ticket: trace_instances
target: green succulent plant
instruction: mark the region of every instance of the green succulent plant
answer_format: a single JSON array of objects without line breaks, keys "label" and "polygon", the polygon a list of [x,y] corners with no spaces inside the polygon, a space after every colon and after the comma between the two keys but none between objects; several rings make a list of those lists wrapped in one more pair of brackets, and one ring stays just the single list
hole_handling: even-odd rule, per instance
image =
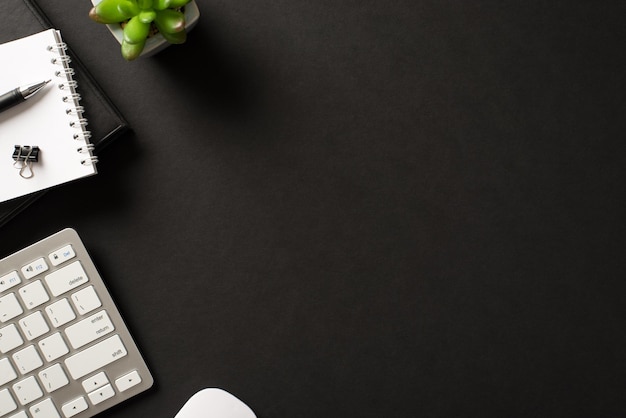
[{"label": "green succulent plant", "polygon": [[128,61],[136,59],[144,49],[148,37],[158,32],[171,44],[181,44],[186,41],[185,18],[182,9],[192,0],[103,0],[91,8],[88,16],[95,22],[105,24],[120,24],[123,29],[123,40],[121,46],[121,54]]}]

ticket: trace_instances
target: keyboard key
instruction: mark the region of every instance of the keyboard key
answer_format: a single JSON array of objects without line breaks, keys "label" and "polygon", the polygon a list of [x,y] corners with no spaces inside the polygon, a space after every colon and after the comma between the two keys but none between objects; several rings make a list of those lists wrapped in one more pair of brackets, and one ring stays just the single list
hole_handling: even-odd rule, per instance
[{"label": "keyboard key", "polygon": [[0,361],[0,385],[3,385],[17,378],[17,374],[10,363],[8,358],[2,358]]},{"label": "keyboard key", "polygon": [[4,416],[4,415],[17,409],[17,405],[10,394],[8,389],[0,390],[0,416]]},{"label": "keyboard key", "polygon": [[26,338],[30,341],[46,333],[50,330],[40,310],[28,316],[19,321],[20,326]]},{"label": "keyboard key", "polygon": [[18,271],[13,271],[9,273],[0,277],[0,293],[1,293],[21,283],[21,280],[17,272]]},{"label": "keyboard key", "polygon": [[17,347],[23,344],[23,340],[20,335],[15,324],[12,324],[0,329],[0,350],[3,354],[8,352]]},{"label": "keyboard key", "polygon": [[51,253],[50,253],[48,257],[53,266],[57,266],[68,260],[72,258],[76,255],[72,246],[69,244],[65,246]]},{"label": "keyboard key", "polygon": [[57,363],[52,366],[41,371],[38,375],[43,385],[45,390],[50,393],[70,383],[67,377],[60,364]]},{"label": "keyboard key", "polygon": [[140,376],[137,371],[133,371],[115,380],[115,384],[117,388],[121,393],[137,385],[142,381]]},{"label": "keyboard key", "polygon": [[67,299],[64,298],[46,307],[45,311],[47,315],[53,326],[57,328],[75,319],[76,317]]},{"label": "keyboard key", "polygon": [[109,383],[101,388],[89,393],[88,396],[92,404],[96,405],[114,396],[115,392]]},{"label": "keyboard key", "polygon": [[55,360],[69,353],[69,349],[65,343],[61,334],[58,332],[54,334],[41,340],[38,344],[41,351],[46,361],[50,362]]},{"label": "keyboard key", "polygon": [[101,387],[109,383],[109,381],[104,372],[101,372],[89,378],[84,380],[82,383],[83,388],[85,392],[89,392]]},{"label": "keyboard key", "polygon": [[43,393],[41,389],[34,376],[31,376],[13,385],[13,390],[18,400],[22,405],[26,405],[42,397]]},{"label": "keyboard key", "polygon": [[65,333],[70,343],[75,350],[109,333],[114,331],[115,328],[110,319],[107,313],[103,310],[66,328]]},{"label": "keyboard key", "polygon": [[34,418],[61,418],[58,412],[51,399],[48,398],[41,402],[29,408],[29,410]]},{"label": "keyboard key", "polygon": [[88,405],[84,397],[80,397],[67,403],[62,406],[62,412],[66,418],[70,418],[74,416],[87,409]]},{"label": "keyboard key", "polygon": [[73,294],[71,298],[74,305],[79,314],[84,315],[101,306],[101,302],[93,286],[89,286]]},{"label": "keyboard key", "polygon": [[78,379],[113,362],[118,360],[127,355],[127,351],[118,334],[111,337],[74,355],[69,357],[65,360],[65,364],[74,380]]},{"label": "keyboard key", "polygon": [[25,306],[29,309],[33,309],[50,300],[50,299],[41,281],[37,280],[19,289],[19,294]]},{"label": "keyboard key", "polygon": [[64,267],[49,274],[44,278],[51,292],[55,297],[60,295],[85,283],[89,280],[79,260],[78,260]]},{"label": "keyboard key", "polygon": [[31,345],[13,354],[13,359],[19,371],[23,375],[43,366],[43,362],[37,351],[33,345]]},{"label": "keyboard key", "polygon": [[22,267],[21,270],[22,273],[26,279],[29,279],[48,270],[48,266],[44,258],[42,257]]},{"label": "keyboard key", "polygon": [[23,310],[20,305],[18,300],[14,293],[11,293],[7,295],[0,298],[0,322],[4,323],[22,314]]}]

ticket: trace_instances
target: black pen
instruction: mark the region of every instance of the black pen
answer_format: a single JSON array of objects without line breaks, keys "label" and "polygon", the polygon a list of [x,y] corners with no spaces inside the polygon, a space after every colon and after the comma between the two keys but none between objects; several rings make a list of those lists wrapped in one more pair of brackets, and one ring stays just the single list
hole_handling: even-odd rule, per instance
[{"label": "black pen", "polygon": [[0,95],[0,111],[3,111],[20,103],[25,101],[30,98],[42,89],[45,85],[52,80],[48,80],[29,85],[18,87],[4,94]]}]

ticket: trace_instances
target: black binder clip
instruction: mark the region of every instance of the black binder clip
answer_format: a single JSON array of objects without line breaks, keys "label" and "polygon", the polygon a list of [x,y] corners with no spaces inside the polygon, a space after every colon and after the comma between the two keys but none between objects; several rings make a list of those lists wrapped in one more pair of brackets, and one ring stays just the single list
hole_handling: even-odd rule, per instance
[{"label": "black binder clip", "polygon": [[38,146],[26,146],[15,145],[13,155],[14,162],[13,166],[21,171],[19,173],[21,177],[26,178],[24,179],[32,178],[34,174],[32,168],[32,163],[39,162],[39,151],[40,151]]}]

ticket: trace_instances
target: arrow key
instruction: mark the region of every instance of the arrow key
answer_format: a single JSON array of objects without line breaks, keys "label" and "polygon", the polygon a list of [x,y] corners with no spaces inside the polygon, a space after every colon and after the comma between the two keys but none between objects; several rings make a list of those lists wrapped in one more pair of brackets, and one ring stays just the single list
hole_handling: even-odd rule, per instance
[{"label": "arrow key", "polygon": [[84,397],[80,397],[75,399],[67,403],[62,406],[62,410],[66,418],[69,418],[87,409],[88,405]]},{"label": "arrow key", "polygon": [[115,392],[110,384],[104,386],[99,389],[89,393],[88,396],[92,404],[96,405],[114,396]]},{"label": "arrow key", "polygon": [[134,386],[139,384],[142,381],[140,376],[137,371],[133,371],[115,380],[115,384],[119,391],[123,392]]}]

